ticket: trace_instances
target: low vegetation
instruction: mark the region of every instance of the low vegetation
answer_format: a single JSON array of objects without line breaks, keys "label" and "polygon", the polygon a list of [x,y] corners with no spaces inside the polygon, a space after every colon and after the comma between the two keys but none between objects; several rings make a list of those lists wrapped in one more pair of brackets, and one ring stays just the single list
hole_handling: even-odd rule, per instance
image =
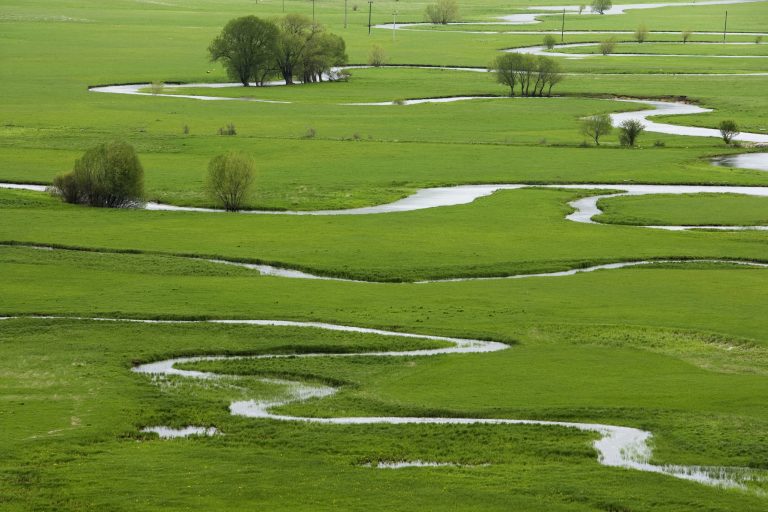
[{"label": "low vegetation", "polygon": [[614,36],[604,40],[599,43],[599,50],[602,55],[606,56],[614,52],[615,48],[617,44],[617,40]]},{"label": "low vegetation", "polygon": [[73,171],[56,176],[53,181],[53,193],[62,198],[65,202],[92,206],[113,208],[135,206],[142,202],[144,193],[144,170],[133,147],[125,142],[113,142],[101,144],[88,150],[75,162]]},{"label": "low vegetation", "polygon": [[736,122],[732,120],[724,120],[720,122],[718,127],[721,135],[722,140],[727,144],[731,143],[734,137],[736,137],[740,132],[739,128]]},{"label": "low vegetation", "polygon": [[230,152],[213,158],[210,162],[206,182],[206,188],[211,199],[228,211],[236,211],[241,209],[249,193],[254,177],[254,164],[252,159],[246,155],[234,152]]},{"label": "low vegetation", "polygon": [[459,16],[459,8],[456,0],[438,0],[434,4],[430,4],[426,8],[425,14],[428,21],[434,24],[445,24],[457,21]]},{"label": "low vegetation", "polygon": [[622,146],[634,147],[638,138],[645,128],[641,121],[632,119],[621,122],[619,129],[619,139]]}]

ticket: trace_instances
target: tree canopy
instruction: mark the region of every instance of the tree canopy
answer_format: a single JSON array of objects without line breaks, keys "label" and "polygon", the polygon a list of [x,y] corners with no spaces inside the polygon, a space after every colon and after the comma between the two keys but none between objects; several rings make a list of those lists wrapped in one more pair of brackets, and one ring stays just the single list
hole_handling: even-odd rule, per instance
[{"label": "tree canopy", "polygon": [[248,86],[251,80],[258,81],[271,66],[274,59],[275,49],[278,36],[278,29],[274,23],[252,16],[246,16],[229,21],[220,34],[213,40],[208,49],[212,61],[221,61],[224,65],[230,78],[240,81],[244,86]]},{"label": "tree canopy", "polygon": [[121,207],[134,206],[143,202],[144,188],[144,171],[132,145],[121,142],[113,142],[98,145],[86,151],[82,157],[75,162],[73,171],[56,176],[53,181],[53,192],[66,202],[101,207]]},{"label": "tree canopy", "polygon": [[346,64],[347,60],[345,41],[339,36],[326,32],[322,26],[314,23],[304,15],[289,14],[275,20],[263,20],[254,16],[247,16],[231,20],[211,43],[208,49],[211,60],[222,62],[231,78],[247,86],[252,82],[261,85],[271,77],[280,77],[290,86],[296,77],[305,82],[322,81],[323,77],[331,77],[333,68]]},{"label": "tree canopy", "polygon": [[510,88],[510,95],[514,96],[516,87],[520,87],[520,96],[543,96],[546,88],[546,95],[550,97],[553,86],[562,81],[564,76],[560,64],[552,58],[541,56],[534,56],[525,54],[507,53],[497,57],[491,66],[491,70],[496,72],[496,81]]}]

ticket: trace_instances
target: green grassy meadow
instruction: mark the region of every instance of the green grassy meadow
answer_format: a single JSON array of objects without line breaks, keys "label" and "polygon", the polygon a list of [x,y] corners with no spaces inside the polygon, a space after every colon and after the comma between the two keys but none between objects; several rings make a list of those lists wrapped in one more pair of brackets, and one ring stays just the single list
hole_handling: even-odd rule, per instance
[{"label": "green grassy meadow", "polygon": [[[345,39],[350,64],[366,64],[372,44],[385,48],[388,66],[352,70],[349,81],[280,87],[165,88],[163,93],[221,96],[242,102],[94,93],[88,87],[111,84],[227,82],[223,67],[208,61],[206,48],[228,20],[240,16],[276,17],[285,12],[312,15],[313,3],[295,0],[146,1],[0,0],[0,182],[50,184],[92,145],[121,139],[135,146],[145,169],[146,199],[181,206],[214,206],[203,186],[209,159],[228,150],[244,151],[256,160],[256,181],[245,207],[268,211],[358,208],[392,202],[426,187],[498,183],[528,184],[532,187],[496,192],[468,204],[375,215],[324,216],[103,209],[65,204],[46,193],[0,189],[0,511],[403,510],[616,512],[763,511],[768,507],[768,269],[735,264],[702,262],[658,263],[558,277],[503,278],[641,260],[722,259],[768,263],[768,233],[762,231],[672,232],[639,228],[646,224],[761,225],[768,223],[768,199],[727,194],[665,195],[603,198],[597,225],[566,221],[571,202],[592,193],[534,185],[643,183],[768,186],[766,172],[713,166],[714,157],[762,148],[724,145],[721,139],[642,133],[637,148],[622,148],[617,129],[593,146],[578,129],[584,116],[645,108],[615,99],[682,99],[713,109],[713,113],[655,118],[662,123],[710,127],[733,118],[745,132],[768,133],[768,43],[753,43],[768,25],[768,2],[631,10],[622,15],[567,14],[565,43],[598,43],[615,31],[652,30],[647,43],[637,44],[630,33],[618,34],[617,53],[684,54],[679,56],[557,58],[567,74],[552,98],[510,98],[492,74],[430,66],[487,67],[500,50],[541,44],[544,30],[560,36],[562,17],[556,12],[531,25],[497,25],[498,17],[561,1],[460,0],[461,25],[410,27],[406,30],[368,29],[368,2],[349,1],[346,29],[343,1],[315,1],[316,20]],[[338,388],[333,396],[279,406],[274,413],[322,418],[372,416],[501,418],[610,424],[651,431],[652,464],[721,467],[753,476],[744,488],[730,489],[599,463],[594,433],[561,427],[528,425],[335,425],[248,418],[229,413],[232,400],[285,400],[291,389],[276,378]],[[404,351],[448,346],[442,341],[306,328],[207,323],[213,319],[256,319],[327,323],[407,333],[499,341],[509,347],[499,352],[400,357],[366,356],[298,358],[290,355]],[[130,371],[135,365],[188,355],[289,355],[287,358],[187,363],[184,368],[224,374],[212,380],[149,377]],[[422,22],[428,2],[372,3],[372,24]],[[206,261],[214,258],[284,267],[357,282],[263,276],[256,270]],[[141,430],[156,425],[215,427],[220,434],[167,440]],[[720,32],[726,8],[730,44],[680,44],[680,31]],[[344,105],[453,96],[488,96],[456,103],[376,106]],[[431,461],[448,466],[382,469],[379,463]],[[716,43],[722,35],[693,33],[693,43]],[[497,279],[428,283],[420,280],[480,277]],[[238,128],[235,136],[217,135],[230,122]],[[170,320],[175,323],[140,323],[128,319]],[[593,45],[562,51],[592,52]]]}]

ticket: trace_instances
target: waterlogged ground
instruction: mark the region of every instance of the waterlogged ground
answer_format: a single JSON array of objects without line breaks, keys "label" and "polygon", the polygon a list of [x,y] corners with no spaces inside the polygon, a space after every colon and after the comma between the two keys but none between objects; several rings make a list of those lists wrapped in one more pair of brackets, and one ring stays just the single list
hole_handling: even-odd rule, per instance
[{"label": "waterlogged ground", "polygon": [[[767,140],[765,43],[754,42],[765,30],[768,2],[690,2],[614,6],[604,17],[567,6],[563,33],[562,5],[461,4],[461,25],[423,26],[423,4],[372,4],[370,36],[365,5],[350,6],[346,24],[342,5],[316,4],[316,19],[345,38],[352,76],[348,82],[256,88],[218,87],[230,81],[220,66],[209,62],[204,48],[229,19],[246,14],[280,16],[283,6],[261,2],[85,2],[76,4],[8,2],[0,18],[9,51],[0,71],[4,99],[0,119],[0,397],[0,510],[334,510],[761,511],[766,509],[768,339],[765,195],[768,182],[759,145]],[[44,189],[88,147],[111,138],[134,143],[145,167],[148,209],[105,210],[61,204]],[[510,98],[486,66],[502,49],[553,55],[568,73],[552,98]],[[209,158],[228,149],[246,151],[257,161],[256,184],[245,205],[260,215],[224,214],[203,192]],[[583,117],[604,113],[645,123],[637,149],[621,148],[616,128],[595,146],[578,130]],[[726,118],[740,123],[739,147],[724,145],[716,128]],[[373,43],[385,49],[388,67],[365,68]],[[616,36],[616,55],[593,55],[598,42]],[[285,11],[311,14],[311,6],[287,0]],[[650,31],[647,43],[635,43],[633,33],[643,23]],[[540,48],[547,33],[558,39],[552,53]],[[161,94],[146,94],[151,82],[166,82]],[[231,122],[237,136],[216,135]],[[728,33],[722,38],[724,10],[728,10]]]}]

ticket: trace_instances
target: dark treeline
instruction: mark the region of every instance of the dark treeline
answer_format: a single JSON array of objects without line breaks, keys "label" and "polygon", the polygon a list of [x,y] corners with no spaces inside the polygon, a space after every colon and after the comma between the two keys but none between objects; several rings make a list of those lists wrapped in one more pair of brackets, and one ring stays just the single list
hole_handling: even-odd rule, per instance
[{"label": "dark treeline", "polygon": [[333,68],[347,63],[344,40],[339,36],[325,31],[324,27],[314,23],[307,17],[296,14],[289,14],[281,18],[268,20],[252,16],[237,18],[227,23],[220,35],[213,40],[208,49],[211,60],[221,62],[225,67],[230,78],[239,81],[246,87],[251,81],[262,86],[268,79],[280,77],[289,85],[296,79],[305,82],[321,82],[324,76],[330,79],[336,78]]}]

